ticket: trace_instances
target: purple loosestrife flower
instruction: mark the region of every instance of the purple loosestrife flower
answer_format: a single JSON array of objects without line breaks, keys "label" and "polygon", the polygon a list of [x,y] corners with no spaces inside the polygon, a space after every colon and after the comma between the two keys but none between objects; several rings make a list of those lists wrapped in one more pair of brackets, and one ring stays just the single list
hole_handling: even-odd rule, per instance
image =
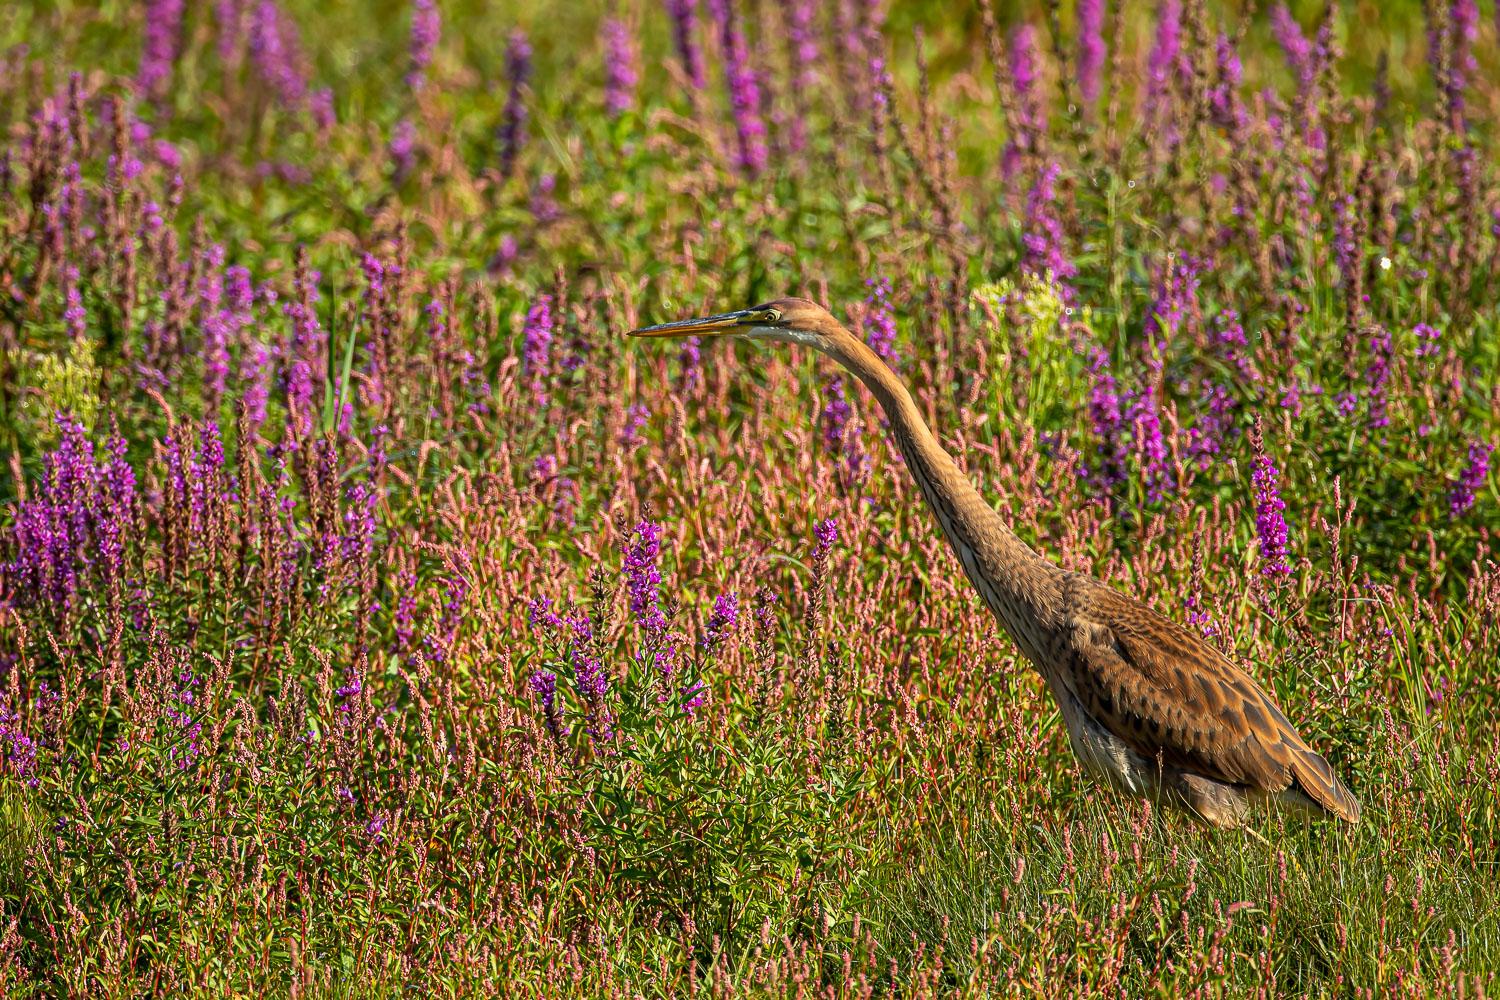
[{"label": "purple loosestrife flower", "polygon": [[818,80],[817,66],[820,56],[815,18],[817,5],[811,0],[788,0],[786,11],[786,28],[792,53],[797,64],[795,85],[800,88],[815,86]]},{"label": "purple loosestrife flower", "polygon": [[182,24],[183,0],[148,0],[144,5],[144,42],[137,80],[143,94],[157,96],[170,80],[177,57]]},{"label": "purple loosestrife flower", "polygon": [[1419,358],[1436,355],[1440,351],[1439,342],[1442,332],[1430,324],[1420,323],[1413,328],[1413,333],[1417,340],[1416,354]]},{"label": "purple loosestrife flower", "polygon": [[[679,636],[670,630],[670,623],[660,601],[660,574],[657,564],[660,551],[661,525],[644,519],[634,529],[635,541],[627,546],[623,560],[630,611],[642,634],[641,663],[655,680],[659,688],[658,703],[666,703],[671,697],[673,676],[675,671]],[[693,708],[702,703],[698,687],[688,684],[676,689],[680,697],[678,704],[691,714]]]},{"label": "purple loosestrife flower", "polygon": [[203,338],[204,364],[204,388],[211,413],[223,397],[232,368],[230,350],[232,340],[237,330],[237,317],[233,311],[222,307],[225,289],[224,250],[223,245],[214,245],[203,253],[198,295],[198,305]]},{"label": "purple loosestrife flower", "polygon": [[1478,12],[1475,0],[1453,0],[1449,8],[1450,22],[1450,41],[1451,49],[1447,91],[1450,113],[1458,117],[1456,124],[1461,124],[1461,118],[1464,107],[1464,93],[1469,75],[1477,71],[1478,66],[1472,54],[1473,44],[1478,34]]},{"label": "purple loosestrife flower", "polygon": [[405,80],[413,90],[420,91],[426,85],[427,73],[441,36],[441,15],[434,0],[414,0],[409,37],[409,49],[410,67]]},{"label": "purple loosestrife flower", "polygon": [[22,780],[30,788],[37,788],[41,782],[37,773],[39,743],[26,734],[24,718],[17,712],[8,710],[7,700],[0,695],[0,749],[11,773]]},{"label": "purple loosestrife flower", "polygon": [[814,531],[816,542],[814,558],[826,557],[838,537],[838,524],[836,519],[829,518],[816,524]]},{"label": "purple loosestrife flower", "polygon": [[895,314],[890,299],[892,290],[890,281],[885,278],[866,280],[866,286],[870,291],[866,299],[866,310],[865,321],[867,342],[873,351],[893,369],[901,358],[895,348],[897,333]]},{"label": "purple loosestrife flower", "polygon": [[1156,377],[1163,363],[1158,355],[1153,354],[1151,362],[1152,377],[1145,387],[1132,395],[1127,421],[1132,433],[1132,439],[1143,478],[1147,502],[1155,502],[1164,498],[1172,484],[1173,479],[1168,450],[1162,430],[1155,389]]},{"label": "purple loosestrife flower", "polygon": [[632,108],[635,102],[635,93],[639,80],[639,68],[635,46],[628,27],[622,19],[611,17],[602,21],[601,30],[605,53],[605,86],[604,101],[605,107],[612,117],[617,117]]},{"label": "purple loosestrife flower", "polygon": [[1238,92],[1243,79],[1243,67],[1241,59],[1232,39],[1221,31],[1216,40],[1216,63],[1218,74],[1218,83],[1210,90],[1209,99],[1210,113],[1214,122],[1236,134],[1243,132],[1248,125],[1248,114]]},{"label": "purple loosestrife flower", "polygon": [[1300,26],[1285,3],[1278,3],[1270,12],[1272,33],[1282,49],[1288,67],[1297,81],[1299,93],[1304,92],[1311,84],[1316,71],[1316,65],[1312,44],[1303,33]]},{"label": "purple loosestrife flower", "polygon": [[1262,574],[1266,576],[1284,575],[1290,573],[1288,538],[1288,529],[1284,514],[1286,506],[1280,495],[1278,482],[1279,472],[1273,461],[1265,452],[1259,415],[1257,414],[1251,429],[1251,441],[1253,454],[1252,477],[1256,514],[1255,522],[1258,535]]},{"label": "purple loosestrife flower", "polygon": [[1124,423],[1118,381],[1108,368],[1108,358],[1102,348],[1095,347],[1090,364],[1094,379],[1090,392],[1089,413],[1092,432],[1098,443],[1096,447],[1097,460],[1089,466],[1090,485],[1113,506],[1115,490],[1125,481],[1122,434]]},{"label": "purple loosestrife flower", "polygon": [[851,477],[857,478],[865,466],[866,457],[861,446],[858,426],[847,426],[853,411],[845,395],[843,377],[837,373],[829,377],[824,389],[825,404],[821,417],[824,447],[832,454],[843,457]]},{"label": "purple loosestrife flower", "polygon": [[1009,57],[1009,70],[1016,97],[1016,133],[1009,138],[1001,154],[1002,176],[1008,181],[1016,176],[1022,165],[1024,155],[1036,149],[1035,134],[1041,126],[1037,97],[1035,93],[1036,70],[1035,37],[1034,29],[1024,22],[1012,33]]},{"label": "purple loosestrife flower", "polygon": [[402,119],[393,127],[391,138],[387,146],[394,168],[394,178],[398,184],[409,175],[415,163],[416,127],[409,119]]},{"label": "purple loosestrife flower", "polygon": [[624,558],[624,566],[630,611],[639,626],[650,629],[665,627],[665,620],[660,608],[660,574],[656,564],[662,527],[654,522],[643,520],[633,529],[637,540],[627,548]]},{"label": "purple loosestrife flower", "polygon": [[1478,492],[1485,487],[1490,471],[1490,461],[1494,448],[1483,442],[1475,440],[1470,442],[1468,448],[1468,463],[1459,476],[1449,495],[1450,508],[1453,516],[1457,517],[1471,509],[1475,504]]},{"label": "purple loosestrife flower", "polygon": [[1078,275],[1078,270],[1066,254],[1063,226],[1055,211],[1055,183],[1060,169],[1055,163],[1047,163],[1039,173],[1035,183],[1028,194],[1026,218],[1023,239],[1024,255],[1022,263],[1023,271],[1043,279],[1056,283],[1064,302],[1072,302],[1073,292],[1067,282]]},{"label": "purple loosestrife flower", "polygon": [[1212,342],[1219,350],[1226,361],[1235,366],[1243,382],[1249,383],[1261,381],[1262,376],[1255,363],[1253,352],[1249,348],[1249,342],[1237,310],[1223,309],[1215,318],[1212,325]]},{"label": "purple loosestrife flower", "polygon": [[568,735],[568,727],[563,723],[561,709],[556,700],[556,674],[550,671],[536,670],[529,680],[530,689],[539,696],[542,702],[543,713],[548,731],[554,742],[559,742]]},{"label": "purple loosestrife flower", "polygon": [[288,109],[301,108],[305,97],[307,84],[302,66],[299,33],[296,23],[274,0],[261,0],[254,9],[251,26],[250,47],[252,62],[264,83]]},{"label": "purple loosestrife flower", "polygon": [[1347,289],[1358,280],[1361,263],[1361,248],[1356,235],[1357,216],[1359,209],[1353,196],[1346,196],[1335,201],[1335,255],[1341,278],[1341,286]]},{"label": "purple loosestrife flower", "polygon": [[270,395],[270,376],[272,369],[272,353],[269,347],[256,340],[245,345],[241,352],[238,380],[243,387],[242,398],[248,419],[252,427],[258,428],[265,422]]},{"label": "purple loosestrife flower", "polygon": [[1097,100],[1101,92],[1101,78],[1107,52],[1103,35],[1105,14],[1104,9],[1104,0],[1079,0],[1076,17],[1078,37],[1077,71],[1080,93],[1083,99],[1091,102]]},{"label": "purple loosestrife flower", "polygon": [[743,34],[735,20],[732,0],[710,0],[711,12],[719,28],[727,83],[736,130],[738,148],[736,165],[752,176],[764,171],[768,161],[765,125],[760,116],[761,105],[760,92],[754,69],[750,66],[748,48]]},{"label": "purple loosestrife flower", "polygon": [[86,335],[87,323],[87,313],[82,304],[81,294],[78,286],[79,274],[77,267],[70,264],[64,270],[64,282],[66,305],[63,315],[71,338],[77,341],[83,340]]},{"label": "purple loosestrife flower", "polygon": [[0,590],[50,605],[54,614],[61,616],[96,571],[106,589],[123,583],[125,542],[133,533],[136,492],[135,475],[126,458],[126,444],[116,435],[106,443],[102,464],[95,462],[94,450],[81,424],[66,416],[58,419],[60,433],[57,447],[43,457],[42,477],[26,501],[19,502],[8,538],[15,560],[0,564]]},{"label": "purple loosestrife flower", "polygon": [[644,443],[645,439],[641,432],[650,417],[650,409],[643,404],[634,404],[626,411],[626,419],[620,430],[618,441],[621,448],[627,451],[634,451]]},{"label": "purple loosestrife flower", "polygon": [[668,12],[673,22],[674,41],[688,79],[693,87],[700,90],[707,86],[703,60],[696,38],[697,29],[696,0],[665,0]]},{"label": "purple loosestrife flower", "polygon": [[700,381],[702,372],[700,338],[695,336],[683,339],[678,356],[680,367],[680,374],[678,382],[678,393],[685,396],[690,394]]},{"label": "purple loosestrife flower", "polygon": [[291,323],[291,337],[286,357],[282,359],[282,387],[302,426],[308,426],[313,414],[315,388],[322,379],[326,352],[324,332],[317,317],[315,305],[319,299],[317,285],[320,275],[315,271],[298,270],[293,298],[284,305],[283,311]]},{"label": "purple loosestrife flower", "polygon": [[537,406],[545,406],[547,402],[545,387],[550,365],[550,352],[553,326],[550,295],[543,294],[537,297],[527,315],[523,332],[523,371],[532,378],[531,388]]},{"label": "purple loosestrife flower", "polygon": [[1390,332],[1378,324],[1372,329],[1370,339],[1370,361],[1365,373],[1368,390],[1367,409],[1370,428],[1381,428],[1389,426],[1388,405],[1386,395],[1390,374],[1393,351],[1393,342]]},{"label": "purple loosestrife flower", "polygon": [[1157,122],[1162,112],[1162,104],[1167,99],[1170,79],[1179,59],[1181,43],[1181,9],[1180,0],[1161,0],[1158,9],[1155,38],[1148,58],[1145,115],[1148,122]]},{"label": "purple loosestrife flower", "polygon": [[715,600],[712,614],[705,627],[704,645],[711,649],[716,648],[724,643],[733,632],[738,621],[739,609],[737,594],[733,592],[722,594]]},{"label": "purple loosestrife flower", "polygon": [[331,88],[323,87],[313,92],[309,99],[309,108],[316,126],[325,133],[334,128],[337,123],[334,92]]},{"label": "purple loosestrife flower", "polygon": [[1205,472],[1221,452],[1223,444],[1236,433],[1235,413],[1238,405],[1235,399],[1222,384],[1214,381],[1206,381],[1203,387],[1201,398],[1203,409],[1195,426],[1187,432],[1187,449],[1190,456],[1196,459],[1198,468]]},{"label": "purple loosestrife flower", "polygon": [[1155,297],[1145,328],[1148,335],[1158,335],[1166,342],[1179,331],[1185,321],[1196,320],[1198,309],[1197,290],[1200,284],[1200,273],[1211,266],[1210,262],[1185,254],[1170,260],[1166,273],[1155,289]]},{"label": "purple loosestrife flower", "polygon": [[852,409],[846,399],[842,375],[836,373],[829,376],[825,383],[823,393],[825,403],[820,419],[823,432],[823,443],[825,448],[836,453],[842,452],[846,424],[852,415]]},{"label": "purple loosestrife flower", "polygon": [[200,753],[198,742],[202,735],[203,724],[195,719],[193,713],[200,710],[195,708],[196,692],[192,689],[201,683],[185,670],[178,679],[178,689],[165,709],[164,714],[173,727],[169,740],[168,759],[180,770],[189,770],[196,764]]},{"label": "purple loosestrife flower", "polygon": [[245,0],[215,0],[216,44],[219,57],[226,67],[237,67],[242,54],[242,44],[245,36],[247,8]]},{"label": "purple loosestrife flower", "polygon": [[526,137],[528,113],[524,98],[524,90],[529,80],[531,69],[532,48],[524,31],[518,28],[513,30],[510,36],[506,60],[508,91],[498,135],[500,146],[499,167],[502,177],[510,177]]}]

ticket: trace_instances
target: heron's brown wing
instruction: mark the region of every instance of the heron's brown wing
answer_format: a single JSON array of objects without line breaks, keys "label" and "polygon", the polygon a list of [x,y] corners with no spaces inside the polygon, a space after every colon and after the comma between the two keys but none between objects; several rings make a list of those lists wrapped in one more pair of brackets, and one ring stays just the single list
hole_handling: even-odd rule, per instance
[{"label": "heron's brown wing", "polygon": [[1307,745],[1271,698],[1247,675],[1209,645],[1179,625],[1102,585],[1091,594],[1074,634],[1074,668],[1069,679],[1080,702],[1094,718],[1142,756],[1217,780],[1278,793],[1294,784],[1324,808],[1354,822],[1360,808],[1324,759]]}]

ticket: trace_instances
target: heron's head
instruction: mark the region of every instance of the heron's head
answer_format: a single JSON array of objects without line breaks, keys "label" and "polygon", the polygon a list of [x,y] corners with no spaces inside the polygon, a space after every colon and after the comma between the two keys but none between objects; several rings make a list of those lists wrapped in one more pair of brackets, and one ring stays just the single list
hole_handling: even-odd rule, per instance
[{"label": "heron's head", "polygon": [[752,308],[701,318],[684,320],[633,330],[630,335],[636,337],[676,338],[692,336],[707,337],[735,337],[754,340],[766,340],[803,345],[837,357],[840,353],[841,340],[853,338],[828,311],[812,301],[795,297],[776,300]]}]

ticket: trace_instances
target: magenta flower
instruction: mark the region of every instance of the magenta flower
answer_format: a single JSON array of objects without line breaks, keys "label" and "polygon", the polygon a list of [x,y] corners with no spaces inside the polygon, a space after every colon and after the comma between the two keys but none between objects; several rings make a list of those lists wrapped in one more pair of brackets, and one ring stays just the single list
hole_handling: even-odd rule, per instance
[{"label": "magenta flower", "polygon": [[870,291],[866,299],[865,327],[867,341],[872,350],[893,368],[900,359],[895,347],[897,332],[895,314],[890,299],[892,288],[888,278],[870,278],[865,282]]},{"label": "magenta flower", "polygon": [[1024,248],[1023,271],[1045,279],[1049,272],[1053,281],[1057,283],[1065,301],[1072,302],[1073,292],[1067,282],[1079,273],[1066,252],[1063,226],[1055,210],[1055,182],[1060,171],[1056,163],[1048,163],[1042,169],[1028,195],[1023,244]]},{"label": "magenta flower", "polygon": [[1299,92],[1304,91],[1311,85],[1316,68],[1312,44],[1303,33],[1301,28],[1285,3],[1278,3],[1270,12],[1272,33],[1281,47],[1287,64],[1298,84]]},{"label": "magenta flower", "polygon": [[136,77],[143,93],[157,96],[170,79],[177,59],[184,5],[182,0],[147,0],[145,7],[144,41],[140,66]]},{"label": "magenta flower", "polygon": [[1468,449],[1468,463],[1460,474],[1449,495],[1451,513],[1456,517],[1466,512],[1474,506],[1478,493],[1487,483],[1490,470],[1490,459],[1493,453],[1493,447],[1483,442],[1475,440],[1470,442]]},{"label": "magenta flower", "polygon": [[307,87],[300,49],[300,37],[296,22],[273,0],[262,0],[254,9],[251,22],[250,49],[252,62],[263,81],[287,108],[296,109],[302,107]]},{"label": "magenta flower", "polygon": [[687,77],[693,87],[701,91],[706,85],[706,79],[702,57],[696,38],[697,26],[696,6],[698,0],[666,0],[666,6],[673,22],[674,40]]},{"label": "magenta flower", "polygon": [[812,0],[789,0],[786,7],[788,41],[797,63],[796,85],[803,88],[816,85],[818,77],[816,68],[820,55],[815,23],[816,5]]},{"label": "magenta flower", "polygon": [[507,177],[511,174],[520,151],[525,142],[528,115],[523,92],[531,73],[532,48],[524,31],[518,28],[511,32],[506,60],[508,91],[498,135],[500,144],[499,165],[501,175]]},{"label": "magenta flower", "polygon": [[325,87],[314,91],[309,98],[309,108],[316,126],[321,130],[326,132],[338,124],[333,90]]},{"label": "magenta flower", "polygon": [[394,126],[387,148],[395,169],[394,178],[398,182],[407,177],[415,164],[416,134],[415,125],[408,119],[403,119]]},{"label": "magenta flower", "polygon": [[1157,25],[1154,43],[1148,58],[1145,107],[1148,120],[1154,119],[1160,114],[1162,102],[1167,98],[1170,76],[1176,67],[1180,53],[1181,33],[1181,9],[1180,0],[1161,0],[1158,9]]},{"label": "magenta flower", "polygon": [[1034,94],[1036,75],[1035,31],[1029,24],[1023,23],[1014,32],[1011,39],[1009,72],[1016,95],[1016,134],[1010,137],[1001,154],[1002,174],[1007,179],[1012,178],[1020,168],[1024,154],[1035,148],[1034,134],[1041,126],[1038,97]]},{"label": "magenta flower", "polygon": [[1461,119],[1464,103],[1464,92],[1468,77],[1479,69],[1472,53],[1473,46],[1478,34],[1478,10],[1474,0],[1453,0],[1449,9],[1451,50],[1447,91],[1450,111]]},{"label": "magenta flower", "polygon": [[710,648],[720,646],[733,632],[738,620],[739,608],[736,592],[729,592],[721,595],[716,599],[711,616],[705,627],[704,645]]},{"label": "magenta flower", "polygon": [[434,0],[415,0],[412,13],[409,38],[409,50],[410,66],[406,78],[407,84],[415,90],[420,90],[425,86],[427,73],[441,36],[441,15]]},{"label": "magenta flower", "polygon": [[735,21],[731,0],[711,0],[711,11],[719,28],[724,55],[726,80],[729,89],[738,145],[736,164],[748,174],[755,175],[764,170],[768,161],[765,125],[760,116],[761,104],[760,90],[754,69],[750,66],[748,48],[743,34]]},{"label": "magenta flower", "polygon": [[1091,102],[1097,100],[1101,92],[1101,78],[1107,52],[1104,36],[1104,0],[1079,0],[1077,8],[1077,29],[1079,37],[1077,61],[1077,73],[1080,92],[1083,99]]},{"label": "magenta flower", "polygon": [[523,371],[531,377],[533,395],[537,405],[546,405],[545,380],[549,371],[553,324],[551,309],[551,296],[543,294],[535,300],[528,313],[523,330],[523,350],[522,355]]},{"label": "magenta flower", "polygon": [[639,81],[639,67],[633,39],[624,21],[611,17],[604,20],[600,28],[605,50],[605,85],[604,104],[611,116],[617,117],[632,107],[635,101],[635,91]]},{"label": "magenta flower", "polygon": [[1252,477],[1256,514],[1255,522],[1260,544],[1261,573],[1267,576],[1283,575],[1292,572],[1289,562],[1288,529],[1284,514],[1286,506],[1280,495],[1278,481],[1279,471],[1264,449],[1258,417],[1250,432],[1253,451]]}]

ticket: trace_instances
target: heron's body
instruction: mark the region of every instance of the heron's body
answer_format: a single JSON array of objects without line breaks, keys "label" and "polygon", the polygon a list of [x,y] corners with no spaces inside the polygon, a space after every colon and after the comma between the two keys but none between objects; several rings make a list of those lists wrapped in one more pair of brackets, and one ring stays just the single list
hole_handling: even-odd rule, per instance
[{"label": "heron's body", "polygon": [[656,336],[727,333],[810,346],[836,359],[864,382],[881,405],[910,472],[981,599],[1041,675],[1057,702],[1082,768],[1124,793],[1175,802],[1216,826],[1238,826],[1251,802],[1267,800],[1356,822],[1361,808],[1324,760],[1305,743],[1271,698],[1248,676],[1199,636],[1091,577],[1061,569],[1024,544],[975,489],[930,432],[904,385],[870,349],[815,303],[790,298],[743,312],[638,331]]}]

